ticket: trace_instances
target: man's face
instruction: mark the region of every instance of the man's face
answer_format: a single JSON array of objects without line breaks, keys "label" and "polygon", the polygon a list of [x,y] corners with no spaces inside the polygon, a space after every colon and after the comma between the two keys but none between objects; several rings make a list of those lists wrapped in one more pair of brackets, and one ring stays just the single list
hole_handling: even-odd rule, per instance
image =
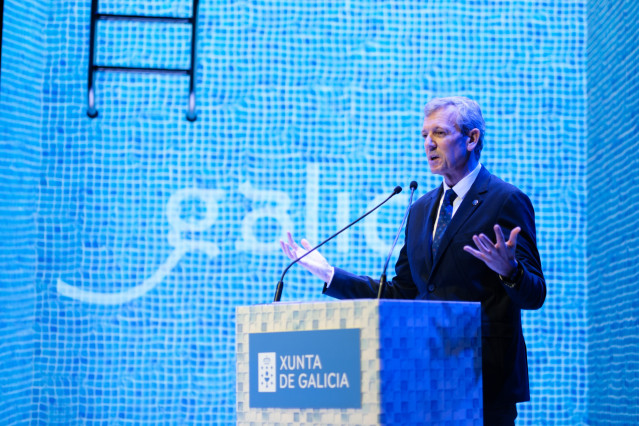
[{"label": "man's face", "polygon": [[470,137],[462,134],[456,125],[457,109],[453,106],[448,106],[435,111],[425,118],[422,133],[429,166],[432,173],[444,176],[446,183],[450,186],[454,185],[472,170],[469,170],[469,160],[473,154],[472,150],[475,146]]}]

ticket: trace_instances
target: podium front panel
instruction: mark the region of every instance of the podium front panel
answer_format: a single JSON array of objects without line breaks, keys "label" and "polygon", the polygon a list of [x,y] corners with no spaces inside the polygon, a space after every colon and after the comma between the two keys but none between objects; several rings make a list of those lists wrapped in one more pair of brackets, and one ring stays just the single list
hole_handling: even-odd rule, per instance
[{"label": "podium front panel", "polygon": [[481,347],[479,304],[471,303],[374,300],[350,300],[342,301],[298,303],[281,303],[237,308],[237,424],[288,424],[295,425],[325,424],[346,425],[415,424],[482,424]]}]

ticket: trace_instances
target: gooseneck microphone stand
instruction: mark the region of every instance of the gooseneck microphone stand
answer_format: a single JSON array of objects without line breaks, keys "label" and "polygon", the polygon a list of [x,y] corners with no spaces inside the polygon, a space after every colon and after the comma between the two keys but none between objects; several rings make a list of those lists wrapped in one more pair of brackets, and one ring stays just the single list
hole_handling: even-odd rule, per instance
[{"label": "gooseneck microphone stand", "polygon": [[396,186],[391,195],[375,207],[331,236],[292,262],[285,268],[278,283],[273,302],[280,302],[284,284],[283,279],[288,270],[295,264],[343,232],[366,217],[387,202],[394,196],[402,191],[401,186]]},{"label": "gooseneck microphone stand", "polygon": [[398,230],[389,253],[386,259],[380,279],[377,298],[381,299],[385,291],[387,283],[387,278],[386,273],[389,262],[401,232],[404,226],[408,216],[412,203],[414,193],[418,185],[416,181],[412,181],[410,184],[411,191],[408,206],[407,208],[401,224]]}]

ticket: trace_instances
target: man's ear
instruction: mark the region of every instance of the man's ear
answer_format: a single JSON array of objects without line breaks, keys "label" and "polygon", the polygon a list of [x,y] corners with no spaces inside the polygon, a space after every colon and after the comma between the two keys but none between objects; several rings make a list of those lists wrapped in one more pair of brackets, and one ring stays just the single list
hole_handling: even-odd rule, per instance
[{"label": "man's ear", "polygon": [[473,151],[476,147],[479,141],[480,132],[478,128],[473,128],[468,134],[469,139],[467,143],[467,151]]}]

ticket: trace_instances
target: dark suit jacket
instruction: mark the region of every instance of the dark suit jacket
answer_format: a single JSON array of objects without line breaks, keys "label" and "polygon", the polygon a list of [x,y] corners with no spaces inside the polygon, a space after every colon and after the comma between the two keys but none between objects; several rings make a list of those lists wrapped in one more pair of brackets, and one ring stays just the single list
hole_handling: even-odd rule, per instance
[{"label": "dark suit jacket", "polygon": [[[529,389],[526,348],[522,332],[520,309],[539,309],[545,301],[546,288],[537,247],[533,206],[528,198],[522,191],[491,174],[482,166],[481,171],[453,217],[446,231],[435,259],[431,256],[432,234],[443,186],[429,192],[416,201],[411,209],[406,228],[405,242],[396,264],[396,275],[386,288],[385,298],[481,302],[482,322],[482,359],[485,408],[529,400]],[[523,265],[524,273],[517,287],[513,289],[503,284],[497,273],[488,268],[483,262],[463,250],[464,245],[475,247],[471,236],[482,233],[495,241],[494,227],[495,223],[501,225],[507,240],[511,229],[519,225],[522,229],[517,239],[516,260]],[[324,291],[327,295],[338,298],[377,298],[378,281],[367,277],[357,276],[337,268],[332,282]]]}]

